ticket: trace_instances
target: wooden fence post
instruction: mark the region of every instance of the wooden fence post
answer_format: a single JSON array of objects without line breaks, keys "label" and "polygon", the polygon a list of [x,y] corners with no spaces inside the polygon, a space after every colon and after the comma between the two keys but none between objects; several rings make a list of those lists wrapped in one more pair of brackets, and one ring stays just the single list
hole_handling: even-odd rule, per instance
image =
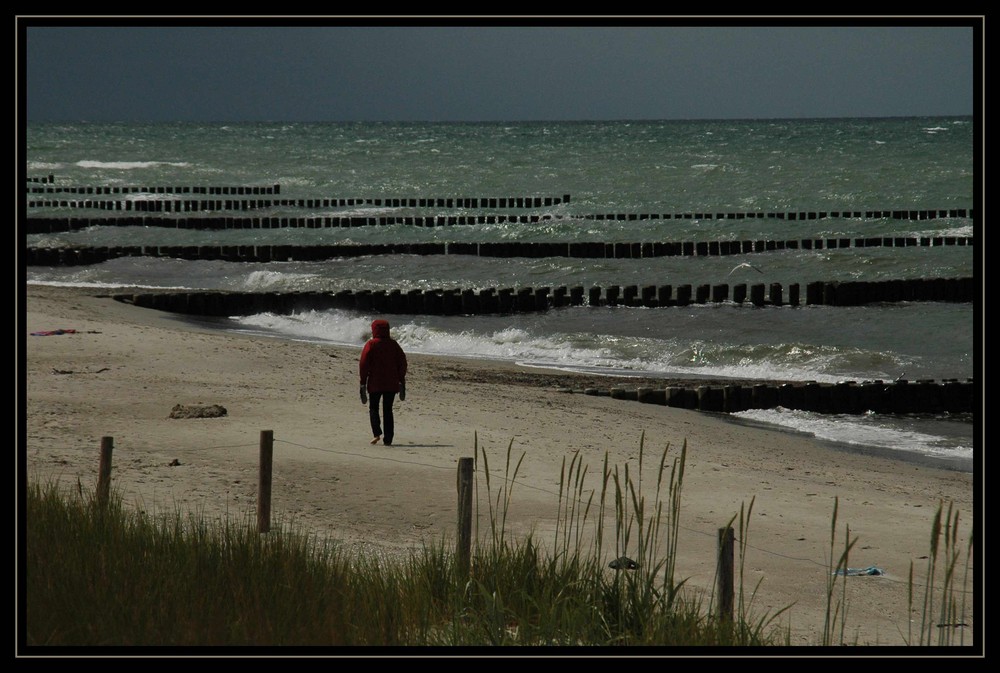
[{"label": "wooden fence post", "polygon": [[718,612],[720,619],[732,621],[733,617],[734,593],[734,529],[730,526],[718,529],[718,547],[719,551],[718,562],[718,573],[717,582],[719,589],[719,607]]},{"label": "wooden fence post", "polygon": [[458,571],[463,577],[468,574],[471,556],[472,494],[473,474],[473,457],[460,458],[457,477],[458,505],[458,517],[457,548],[456,555]]},{"label": "wooden fence post", "polygon": [[259,453],[259,477],[257,511],[257,521],[258,533],[267,533],[270,529],[271,490],[272,474],[273,436],[273,430],[265,430],[260,432]]},{"label": "wooden fence post", "polygon": [[99,504],[103,506],[107,504],[110,496],[110,485],[112,461],[113,443],[113,437],[106,436],[101,439],[101,447],[97,488],[97,499]]}]

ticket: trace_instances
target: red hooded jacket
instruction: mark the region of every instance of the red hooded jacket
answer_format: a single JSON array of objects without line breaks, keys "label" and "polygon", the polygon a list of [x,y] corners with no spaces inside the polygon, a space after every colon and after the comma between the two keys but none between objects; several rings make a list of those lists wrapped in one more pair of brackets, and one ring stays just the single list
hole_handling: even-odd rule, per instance
[{"label": "red hooded jacket", "polygon": [[359,369],[361,385],[367,385],[368,392],[390,392],[399,393],[400,383],[405,381],[407,369],[407,359],[402,349],[389,333],[389,323],[382,319],[377,319],[372,322],[372,338],[365,343],[360,358]]}]

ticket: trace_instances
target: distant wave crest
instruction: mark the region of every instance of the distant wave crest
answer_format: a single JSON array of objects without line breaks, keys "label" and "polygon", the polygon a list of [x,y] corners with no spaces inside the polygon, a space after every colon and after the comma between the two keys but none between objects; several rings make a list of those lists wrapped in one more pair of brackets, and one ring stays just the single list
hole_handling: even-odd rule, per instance
[{"label": "distant wave crest", "polygon": [[104,168],[124,170],[142,169],[165,165],[180,167],[187,167],[191,165],[187,162],[140,161],[127,161],[113,162],[86,160],[77,161],[75,165],[84,168]]}]

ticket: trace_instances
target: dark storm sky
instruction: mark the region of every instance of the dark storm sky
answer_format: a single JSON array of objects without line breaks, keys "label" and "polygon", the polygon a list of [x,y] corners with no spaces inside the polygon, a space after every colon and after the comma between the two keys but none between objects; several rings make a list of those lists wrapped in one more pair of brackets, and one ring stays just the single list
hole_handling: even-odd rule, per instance
[{"label": "dark storm sky", "polygon": [[419,24],[354,26],[218,25],[45,25],[24,16],[24,58],[17,70],[24,80],[28,121],[482,121],[913,116],[973,114],[975,82],[974,25],[783,25],[646,25],[640,21],[634,26],[436,25],[426,19]]}]

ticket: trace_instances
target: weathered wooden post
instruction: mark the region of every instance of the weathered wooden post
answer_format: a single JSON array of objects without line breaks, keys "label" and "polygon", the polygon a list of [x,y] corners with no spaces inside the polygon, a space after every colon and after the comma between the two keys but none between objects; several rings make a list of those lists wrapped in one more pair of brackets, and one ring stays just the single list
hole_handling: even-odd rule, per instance
[{"label": "weathered wooden post", "polygon": [[271,490],[272,476],[273,430],[264,430],[260,432],[259,451],[259,478],[258,487],[257,520],[258,533],[267,533],[270,529]]},{"label": "weathered wooden post", "polygon": [[97,485],[97,500],[102,507],[108,503],[110,495],[110,485],[113,447],[113,438],[109,436],[104,436],[101,441],[101,445],[98,480]]},{"label": "weathered wooden post", "polygon": [[732,621],[733,617],[734,597],[734,531],[732,526],[718,529],[718,547],[719,551],[717,584],[719,588],[719,605],[718,612],[720,619]]},{"label": "weathered wooden post", "polygon": [[471,553],[473,461],[471,457],[459,458],[459,464],[457,477],[458,511],[457,548],[456,552],[457,568],[461,577],[468,576]]}]

